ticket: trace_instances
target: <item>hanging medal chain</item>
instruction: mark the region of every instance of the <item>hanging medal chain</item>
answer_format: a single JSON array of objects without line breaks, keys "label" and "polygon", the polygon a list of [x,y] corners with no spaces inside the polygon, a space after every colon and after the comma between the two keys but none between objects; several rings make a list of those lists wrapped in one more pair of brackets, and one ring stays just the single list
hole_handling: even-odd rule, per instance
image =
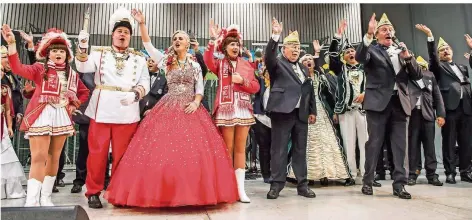
[{"label": "hanging medal chain", "polygon": [[125,54],[121,57],[118,57],[116,52],[115,50],[111,50],[112,55],[114,58],[116,62],[116,64],[115,65],[119,73],[120,72],[124,69],[125,60],[126,61],[129,57],[129,50],[127,50],[122,54]]}]

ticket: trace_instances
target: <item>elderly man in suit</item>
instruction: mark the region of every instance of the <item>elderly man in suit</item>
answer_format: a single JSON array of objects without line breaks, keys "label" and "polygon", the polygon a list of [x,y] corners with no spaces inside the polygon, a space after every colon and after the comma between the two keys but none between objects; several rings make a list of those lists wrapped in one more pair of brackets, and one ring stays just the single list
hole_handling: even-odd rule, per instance
[{"label": "elderly man in suit", "polygon": [[[386,130],[390,131],[390,138],[393,156],[394,167],[393,178],[393,195],[403,199],[411,199],[411,195],[406,191],[404,187],[407,183],[407,179],[408,161],[407,157],[408,147],[407,138],[409,117],[411,113],[411,107],[408,86],[409,80],[418,80],[422,78],[422,73],[416,61],[407,49],[404,43],[394,46],[395,31],[393,26],[384,13],[379,23],[375,20],[375,13],[371,18],[368,27],[368,31],[356,52],[356,59],[359,63],[363,64],[366,75],[366,82],[363,106],[366,111],[368,132],[368,140],[365,147],[366,156],[365,171],[363,182],[362,193],[366,195],[373,195],[372,187],[374,179],[374,173],[378,157],[384,141]],[[372,42],[375,34],[377,40],[377,44],[373,46]]]},{"label": "elderly man in suit", "polygon": [[310,198],[316,197],[315,193],[308,188],[306,154],[308,127],[308,123],[314,123],[316,119],[316,106],[313,85],[311,80],[308,75],[308,69],[297,62],[300,54],[300,42],[298,38],[298,32],[292,32],[283,40],[282,56],[277,57],[278,41],[282,31],[282,24],[273,17],[272,24],[272,35],[266,49],[265,63],[270,76],[270,84],[271,90],[266,109],[270,114],[272,128],[271,137],[271,159],[270,163],[271,173],[271,183],[270,190],[267,195],[267,199],[274,199],[278,198],[280,191],[284,188],[287,174],[288,143],[291,136],[292,142],[292,167],[298,182],[297,190],[299,195]]},{"label": "elderly man in suit", "polygon": [[[472,141],[470,137],[472,134],[472,93],[468,70],[466,66],[454,63],[452,59],[453,55],[453,50],[441,37],[436,48],[432,31],[425,25],[417,24],[416,28],[427,35],[427,43],[430,62],[430,69],[434,74],[438,82],[444,102],[446,110],[446,122],[442,130],[442,141],[443,161],[445,172],[447,176],[446,183],[455,184],[456,169],[456,165],[454,161],[456,141],[459,147],[459,170],[462,182],[463,181],[472,183],[472,174],[470,170],[472,155]],[[472,48],[472,40],[469,35],[466,35],[466,40],[470,48]]]},{"label": "elderly man in suit", "polygon": [[410,96],[410,103],[413,109],[410,117],[408,139],[409,170],[408,185],[415,185],[418,175],[417,171],[418,167],[418,163],[421,163],[421,145],[423,146],[425,158],[425,164],[426,176],[429,184],[436,186],[442,186],[443,182],[440,182],[436,173],[437,163],[434,143],[435,133],[435,120],[440,127],[444,126],[446,114],[443,100],[438,87],[437,82],[432,72],[428,71],[428,64],[420,55],[416,62],[421,66],[423,73],[423,78],[419,80],[410,80],[408,87]]}]

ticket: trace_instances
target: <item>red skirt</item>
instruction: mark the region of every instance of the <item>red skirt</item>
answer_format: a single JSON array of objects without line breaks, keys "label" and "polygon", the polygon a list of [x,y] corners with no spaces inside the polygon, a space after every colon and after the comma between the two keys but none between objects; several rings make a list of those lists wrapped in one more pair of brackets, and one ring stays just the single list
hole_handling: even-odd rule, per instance
[{"label": "red skirt", "polygon": [[184,104],[165,95],[142,121],[129,146],[112,177],[110,184],[104,196],[110,204],[119,205],[145,207],[172,207],[179,206],[212,205],[219,203],[231,203],[239,200],[234,170],[226,147],[223,138],[213,123],[208,112],[202,106],[192,114],[184,114]]}]

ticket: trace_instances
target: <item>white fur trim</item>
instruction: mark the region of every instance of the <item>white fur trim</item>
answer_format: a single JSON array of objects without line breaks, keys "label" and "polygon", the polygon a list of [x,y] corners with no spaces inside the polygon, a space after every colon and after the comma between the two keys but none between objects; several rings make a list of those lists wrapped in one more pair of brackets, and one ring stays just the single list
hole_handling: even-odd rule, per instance
[{"label": "white fur trim", "polygon": [[134,29],[135,26],[134,19],[131,15],[131,13],[129,10],[122,6],[119,7],[119,8],[115,10],[115,11],[111,16],[109,22],[110,30],[114,30],[113,29],[116,23],[123,20],[124,19],[128,19],[132,29]]},{"label": "white fur trim", "polygon": [[50,40],[60,38],[66,41],[67,47],[71,56],[69,60],[70,62],[73,58],[72,45],[66,33],[62,32],[60,33],[54,32],[50,31],[52,32],[48,32],[43,36],[41,41],[36,52],[36,58],[39,60],[46,58],[40,55],[40,53],[45,49],[44,47]]}]

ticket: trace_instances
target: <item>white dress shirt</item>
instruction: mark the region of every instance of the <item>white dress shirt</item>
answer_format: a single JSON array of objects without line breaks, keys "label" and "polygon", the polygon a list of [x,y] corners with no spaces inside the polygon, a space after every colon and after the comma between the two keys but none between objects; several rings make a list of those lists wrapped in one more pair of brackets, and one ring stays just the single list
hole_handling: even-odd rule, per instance
[{"label": "white dress shirt", "polygon": [[[402,66],[401,65],[399,58],[399,54],[401,53],[401,49],[398,48],[392,45],[387,50],[387,52],[389,56],[393,66],[396,75],[397,74],[400,72]],[[365,46],[367,47],[372,43],[373,39],[369,39],[366,34],[364,37],[363,41]],[[394,90],[398,90],[398,87],[396,81],[394,85]]]}]

